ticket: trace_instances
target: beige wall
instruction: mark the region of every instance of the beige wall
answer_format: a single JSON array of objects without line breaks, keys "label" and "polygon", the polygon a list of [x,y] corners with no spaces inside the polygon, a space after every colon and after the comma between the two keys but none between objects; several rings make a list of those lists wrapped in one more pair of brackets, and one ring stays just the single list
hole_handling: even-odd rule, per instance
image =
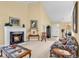
[{"label": "beige wall", "polygon": [[22,23],[20,25],[22,26],[22,24],[25,24],[25,25],[27,29],[27,33],[30,27],[30,20],[35,19],[33,20],[38,20],[38,27],[39,33],[41,33],[43,28],[42,27],[43,25],[48,26],[46,25],[51,25],[51,23],[49,19],[48,18],[47,13],[46,15],[41,4],[39,3],[29,4],[25,3],[27,4],[24,3],[24,4],[20,2],[0,2],[0,44],[3,44],[4,42],[4,24],[8,22],[9,22],[9,16],[14,17],[16,17],[20,19],[20,23]]},{"label": "beige wall", "polygon": [[[32,3],[32,4],[29,4],[29,6],[28,6],[28,11],[29,13],[28,13],[28,18],[30,23],[30,20],[37,20],[38,21],[38,30],[39,30],[39,34],[41,34],[42,31],[43,31],[43,26],[51,25],[50,19],[48,17],[42,6],[42,4],[39,2],[38,3]],[[29,26],[29,27],[31,27]],[[30,24],[29,24],[30,25]]]}]

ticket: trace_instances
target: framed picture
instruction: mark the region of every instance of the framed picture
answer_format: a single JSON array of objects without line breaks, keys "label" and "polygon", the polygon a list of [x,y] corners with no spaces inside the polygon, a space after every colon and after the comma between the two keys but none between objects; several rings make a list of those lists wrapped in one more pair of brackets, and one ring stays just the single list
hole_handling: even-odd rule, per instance
[{"label": "framed picture", "polygon": [[76,33],[78,33],[78,15],[77,17],[78,13],[78,2],[76,2],[76,3],[73,10],[73,31]]},{"label": "framed picture", "polygon": [[37,20],[31,20],[31,28],[37,28]]},{"label": "framed picture", "polygon": [[20,20],[17,18],[13,17],[9,17],[9,23],[13,25],[14,26],[20,26]]}]

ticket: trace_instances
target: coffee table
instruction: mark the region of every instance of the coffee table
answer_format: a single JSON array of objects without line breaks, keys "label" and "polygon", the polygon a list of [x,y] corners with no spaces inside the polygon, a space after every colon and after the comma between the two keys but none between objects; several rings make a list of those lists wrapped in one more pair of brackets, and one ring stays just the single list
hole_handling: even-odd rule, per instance
[{"label": "coffee table", "polygon": [[2,52],[3,53],[9,58],[21,58],[27,56],[28,54],[30,58],[31,56],[31,50],[19,45],[16,45],[16,48],[12,48],[11,46],[5,46],[1,48],[1,52],[2,51],[1,53],[3,56]]}]

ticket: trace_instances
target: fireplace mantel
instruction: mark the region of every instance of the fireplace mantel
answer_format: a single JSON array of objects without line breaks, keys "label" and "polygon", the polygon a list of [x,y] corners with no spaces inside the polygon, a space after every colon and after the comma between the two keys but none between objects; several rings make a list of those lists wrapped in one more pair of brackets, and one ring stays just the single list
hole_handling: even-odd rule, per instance
[{"label": "fireplace mantel", "polygon": [[4,29],[4,39],[5,43],[3,44],[8,45],[10,45],[10,32],[12,32],[23,31],[24,33],[24,41],[28,41],[26,39],[26,28],[20,27],[15,27],[5,26]]}]

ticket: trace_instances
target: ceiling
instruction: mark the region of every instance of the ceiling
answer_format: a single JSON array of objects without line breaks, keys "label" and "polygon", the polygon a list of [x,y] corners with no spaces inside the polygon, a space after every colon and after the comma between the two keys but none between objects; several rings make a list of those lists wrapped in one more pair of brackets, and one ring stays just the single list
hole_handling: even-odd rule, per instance
[{"label": "ceiling", "polygon": [[72,14],[73,8],[75,4],[75,2],[71,1],[46,1],[42,2],[44,8],[47,14],[50,18],[52,21],[57,22],[71,22],[72,20]]}]

